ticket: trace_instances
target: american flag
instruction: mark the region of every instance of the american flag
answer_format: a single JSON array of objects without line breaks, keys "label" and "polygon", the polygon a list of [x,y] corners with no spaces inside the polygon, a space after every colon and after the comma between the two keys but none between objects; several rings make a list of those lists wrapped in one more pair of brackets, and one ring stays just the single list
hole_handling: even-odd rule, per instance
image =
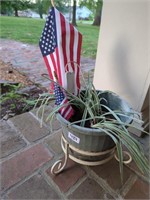
[{"label": "american flag", "polygon": [[[49,12],[42,35],[40,39],[39,45],[45,62],[47,67],[50,79],[56,81],[55,74],[56,74],[58,79],[57,80],[60,85],[64,88],[67,89],[67,85],[66,72],[74,72],[75,76],[74,80],[75,92],[74,94],[77,94],[80,88],[79,74],[80,58],[82,40],[82,36],[75,27],[72,26],[65,18],[56,8],[52,7]],[[66,119],[69,119],[70,117],[73,113],[72,107],[71,106],[67,106],[62,109]],[[59,92],[64,95],[60,104],[64,104],[68,102],[66,95],[62,92],[60,88],[59,87]],[[56,84],[55,87],[55,91],[56,99],[57,99],[59,95],[56,95]],[[51,88],[54,89],[54,86]],[[63,113],[60,110],[61,114]]]},{"label": "american flag", "polygon": [[54,83],[54,90],[56,101],[55,99],[55,104],[58,105],[63,105],[62,109],[61,107],[59,111],[62,116],[66,119],[69,120],[72,115],[74,114],[74,110],[72,108],[69,104],[68,99],[67,99],[65,94],[57,83]]},{"label": "american flag", "polygon": [[56,8],[52,7],[49,12],[41,38],[39,43],[41,51],[43,55],[48,71],[50,79],[55,80],[54,71],[57,75],[59,84],[66,89],[67,89],[67,84],[66,73],[67,71],[76,73],[75,74],[75,81],[74,79],[75,85],[75,94],[77,94],[80,88],[79,73],[80,60],[81,48],[82,40],[82,36],[74,26],[68,22],[65,18]]}]

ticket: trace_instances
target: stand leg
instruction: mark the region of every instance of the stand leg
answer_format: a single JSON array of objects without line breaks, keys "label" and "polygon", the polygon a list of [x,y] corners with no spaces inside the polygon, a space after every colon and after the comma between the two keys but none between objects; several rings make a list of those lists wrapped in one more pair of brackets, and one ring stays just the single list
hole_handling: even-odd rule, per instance
[{"label": "stand leg", "polygon": [[[128,164],[132,162],[132,157],[129,152],[125,151],[123,151],[123,154],[127,156],[128,156],[129,159],[122,162],[125,164]],[[114,156],[117,161],[119,162],[119,159],[116,153]]]},{"label": "stand leg", "polygon": [[63,171],[67,163],[68,159],[69,152],[68,154],[69,146],[69,144],[67,143],[65,143],[65,149],[66,149],[65,153],[65,157],[64,164],[62,160],[59,160],[55,162],[51,168],[51,173],[54,175],[58,174]]}]

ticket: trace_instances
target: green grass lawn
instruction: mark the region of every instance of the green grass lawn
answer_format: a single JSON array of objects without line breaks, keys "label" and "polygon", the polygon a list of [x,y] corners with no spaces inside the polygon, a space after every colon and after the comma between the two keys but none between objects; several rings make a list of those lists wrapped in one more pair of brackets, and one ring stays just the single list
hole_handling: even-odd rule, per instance
[{"label": "green grass lawn", "polygon": [[[6,38],[15,40],[27,43],[38,45],[39,39],[41,35],[42,30],[44,26],[45,21],[41,19],[23,18],[0,16],[0,25],[1,29],[0,34],[0,38]],[[96,27],[89,24],[78,23],[78,29],[83,35],[82,54],[82,56],[87,57],[95,58],[96,56],[97,47],[99,31],[99,27]]]}]

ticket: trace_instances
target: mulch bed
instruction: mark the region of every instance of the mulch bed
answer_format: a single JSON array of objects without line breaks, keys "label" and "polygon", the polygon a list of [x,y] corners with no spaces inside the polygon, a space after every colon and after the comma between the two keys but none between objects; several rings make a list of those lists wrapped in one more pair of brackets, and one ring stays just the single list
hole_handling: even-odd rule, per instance
[{"label": "mulch bed", "polygon": [[4,62],[0,60],[0,80],[1,82],[6,81],[15,83],[18,82],[16,83],[20,83],[24,86],[28,86],[34,84],[23,74],[22,74],[15,69],[13,67],[11,64],[12,63],[4,63]]},{"label": "mulch bed", "polygon": [[14,116],[15,115],[21,114],[25,112],[29,111],[33,108],[35,103],[39,96],[39,94],[41,94],[48,91],[46,89],[38,86],[33,83],[23,74],[22,74],[15,69],[13,67],[10,63],[4,63],[4,62],[0,60],[0,77],[1,93],[0,98],[1,108],[1,112],[0,118],[7,119]]}]

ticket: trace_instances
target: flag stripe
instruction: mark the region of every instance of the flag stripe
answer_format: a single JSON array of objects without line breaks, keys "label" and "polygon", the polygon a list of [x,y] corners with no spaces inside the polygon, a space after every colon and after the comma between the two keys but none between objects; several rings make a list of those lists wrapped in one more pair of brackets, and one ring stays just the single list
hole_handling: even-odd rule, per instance
[{"label": "flag stripe", "polygon": [[52,80],[53,80],[53,76],[52,72],[51,67],[48,60],[46,56],[45,55],[44,60],[46,64],[49,75]]},{"label": "flag stripe", "polygon": [[79,66],[80,64],[80,56],[81,50],[82,40],[82,36],[79,32],[78,35],[78,42],[77,55],[77,62]]},{"label": "flag stripe", "polygon": [[[74,61],[74,55],[73,57],[74,51],[73,53],[74,45],[74,29],[72,25],[70,23],[70,60],[73,61]],[[71,64],[71,65],[73,69],[74,72],[74,63]]]},{"label": "flag stripe", "polygon": [[60,61],[58,48],[56,48],[56,52],[57,62],[56,60],[57,64],[57,75],[59,80],[58,81],[61,86],[62,84],[61,74],[60,67]]},{"label": "flag stripe", "polygon": [[[75,68],[74,70],[75,72],[75,80],[74,80],[76,84],[75,92],[76,96],[78,94],[79,86],[80,86],[79,83],[78,71],[79,69],[78,63],[76,63],[74,64]],[[73,54],[74,58],[74,60],[78,61],[77,60],[77,54],[78,44],[77,40],[78,42],[78,37],[79,35],[77,31],[75,31],[74,40],[74,50],[73,48],[74,52],[74,56]]]},{"label": "flag stripe", "polygon": [[55,52],[50,55],[51,61],[49,59],[49,62],[51,62],[52,69],[53,71],[52,71],[54,79],[55,79],[54,75],[54,70],[57,74],[57,66],[56,68],[57,64],[56,66],[56,61],[54,57],[55,53]]},{"label": "flag stripe", "polygon": [[[64,105],[68,102],[67,98],[64,98],[62,102],[61,101],[62,106],[64,103]],[[61,108],[60,111],[62,115],[63,115],[63,114],[65,111],[66,107],[65,106]]]},{"label": "flag stripe", "polygon": [[[69,119],[72,115],[74,112],[71,106],[69,105],[67,105],[62,108],[60,110],[61,115],[66,119]],[[66,99],[65,97],[61,104],[63,105],[64,103],[64,105],[68,103],[67,97]]]},{"label": "flag stripe", "polygon": [[[49,75],[50,79],[54,80],[53,77],[52,70],[50,69],[52,69],[49,62],[47,58],[47,56],[45,56],[44,59],[46,65]],[[50,90],[54,91],[53,90],[54,88],[54,84],[52,83],[50,83]]]},{"label": "flag stripe", "polygon": [[66,36],[66,24],[63,16],[61,14],[60,18],[61,16],[61,23],[62,33],[64,36],[62,40],[62,48],[64,59],[64,69],[67,63],[66,47],[66,39],[67,41]]},{"label": "flag stripe", "polygon": [[73,111],[71,106],[69,106],[66,110],[66,111],[63,115],[64,118],[68,120],[69,118],[70,120],[71,115],[72,117]]},{"label": "flag stripe", "polygon": [[57,36],[58,50],[57,54],[58,53],[57,55],[59,55],[59,60],[60,68],[58,65],[58,69],[59,75],[58,73],[59,82],[61,85],[62,86],[63,86],[66,90],[67,86],[66,80],[64,74],[65,76],[64,60],[62,46],[62,33],[61,20],[61,16],[62,16],[55,8],[55,13],[57,25],[56,28]]},{"label": "flag stripe", "polygon": [[74,31],[74,40],[73,53],[73,60],[77,60],[77,55],[78,41],[77,43],[78,39],[78,32],[76,31]]}]

